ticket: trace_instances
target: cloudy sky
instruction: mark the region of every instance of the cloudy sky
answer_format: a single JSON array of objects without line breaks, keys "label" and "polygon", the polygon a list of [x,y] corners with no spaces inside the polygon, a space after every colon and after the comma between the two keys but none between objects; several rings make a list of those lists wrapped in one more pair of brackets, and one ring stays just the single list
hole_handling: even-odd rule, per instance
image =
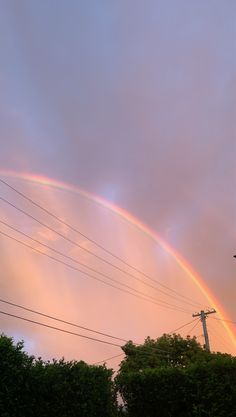
[{"label": "cloudy sky", "polygon": [[[163,280],[170,284],[177,267],[170,259],[171,266],[155,252],[155,243],[149,244],[145,237],[134,235],[128,224],[125,229],[121,220],[92,203],[85,210],[82,196],[73,196],[11,177],[10,172],[39,175],[70,184],[97,195],[126,210],[159,235],[181,254],[201,277],[214,296],[221,304],[231,320],[236,321],[235,294],[236,261],[232,258],[236,248],[235,230],[236,190],[236,101],[236,6],[234,0],[196,0],[98,1],[74,1],[0,0],[0,46],[1,50],[0,71],[0,165],[3,178],[16,187],[42,200],[61,217],[83,227],[83,231],[119,255],[123,255],[121,245],[116,246],[114,229],[126,247],[125,256],[143,270],[149,269],[154,275],[157,268],[161,268]],[[15,280],[11,281],[13,248],[2,236],[1,245],[5,276],[0,278],[6,298],[46,308],[43,300],[27,300],[26,294],[27,285],[22,276],[28,277],[37,267],[40,274],[47,267],[25,251],[22,262],[14,273]],[[150,332],[147,322],[152,321],[154,312],[142,306],[140,316],[146,315],[141,330],[128,304],[124,316],[130,315],[126,329],[117,320],[106,323],[106,311],[101,312],[97,327],[117,334],[135,337],[145,337],[145,329]],[[97,322],[94,316],[104,302],[104,293],[91,283],[86,297],[87,309],[98,291],[100,296],[92,315],[83,317],[83,324]],[[163,332],[191,320],[191,315],[177,318],[162,310],[162,320],[168,328],[159,328]],[[30,339],[29,325],[15,324],[10,318],[3,323],[3,331],[22,337],[22,326],[28,329],[26,339]],[[202,294],[195,288],[187,289],[185,280],[178,277],[175,284],[183,293],[201,301]],[[50,235],[28,223],[27,230],[57,244],[65,251],[65,246]],[[19,226],[25,222],[17,213],[9,212],[1,201],[0,213]],[[14,202],[22,203],[1,185],[0,193]],[[93,221],[100,218],[99,229],[93,236]],[[63,318],[64,312],[58,306],[54,312]],[[49,296],[47,311],[53,310],[53,303]],[[84,211],[78,221],[78,210]],[[136,243],[142,246],[142,257]],[[116,304],[125,302],[121,296]]]}]

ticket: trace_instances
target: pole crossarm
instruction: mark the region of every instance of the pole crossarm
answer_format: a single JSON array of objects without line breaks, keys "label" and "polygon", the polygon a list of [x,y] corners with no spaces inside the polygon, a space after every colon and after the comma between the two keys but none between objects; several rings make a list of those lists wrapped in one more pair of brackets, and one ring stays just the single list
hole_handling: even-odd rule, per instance
[{"label": "pole crossarm", "polygon": [[207,316],[207,315],[211,314],[216,313],[216,310],[214,309],[210,309],[205,311],[203,310],[202,310],[198,313],[196,313],[192,314],[192,317],[199,317],[203,314],[202,313]]}]

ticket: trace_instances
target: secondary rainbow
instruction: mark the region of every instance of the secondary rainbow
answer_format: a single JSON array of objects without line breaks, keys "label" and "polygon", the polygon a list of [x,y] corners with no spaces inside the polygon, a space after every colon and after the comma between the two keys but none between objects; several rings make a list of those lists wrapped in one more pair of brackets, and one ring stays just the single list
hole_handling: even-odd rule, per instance
[{"label": "secondary rainbow", "polygon": [[[7,171],[0,171],[0,175],[7,177],[17,178],[42,185],[71,192],[76,193],[105,207],[124,219],[136,227],[144,233],[150,238],[162,246],[162,248],[174,258],[177,263],[199,289],[206,298],[212,307],[216,309],[219,316],[222,320],[230,320],[220,303],[211,292],[205,283],[203,279],[193,268],[180,253],[179,253],[156,233],[138,219],[133,215],[120,207],[108,201],[101,197],[88,192],[73,185],[62,182],[39,175],[26,173],[20,173],[12,171]],[[222,321],[222,323],[235,349],[236,347],[236,337],[234,329],[227,321]]]}]

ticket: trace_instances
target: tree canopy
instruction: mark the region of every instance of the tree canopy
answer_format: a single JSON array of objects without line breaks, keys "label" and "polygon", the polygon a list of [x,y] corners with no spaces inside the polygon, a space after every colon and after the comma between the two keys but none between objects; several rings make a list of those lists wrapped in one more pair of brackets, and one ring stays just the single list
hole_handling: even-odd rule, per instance
[{"label": "tree canopy", "polygon": [[199,361],[205,361],[209,358],[209,354],[201,346],[197,341],[195,337],[191,338],[190,336],[184,338],[177,334],[170,335],[165,333],[164,335],[156,339],[152,339],[149,337],[145,340],[144,344],[137,346],[130,341],[122,348],[126,356],[122,362],[120,368],[120,372],[137,371],[147,368],[168,367],[185,367],[189,364]]},{"label": "tree canopy", "polygon": [[14,344],[14,340],[3,335],[0,338],[0,417],[7,417],[110,417],[114,417],[115,405],[112,377],[113,371],[103,366],[90,366],[82,361],[78,362],[74,361],[67,362],[63,359],[50,362],[44,362],[41,358],[37,359],[28,355],[23,351],[24,345],[22,341]]},{"label": "tree canopy", "polygon": [[[236,358],[226,354],[206,352],[194,338],[183,338],[179,335],[165,335],[155,340],[147,338],[143,345],[137,346],[130,341],[122,348],[126,356],[122,362],[115,381],[112,377],[113,371],[105,366],[91,366],[82,361],[73,361],[67,362],[63,359],[45,362],[40,358],[36,359],[24,352],[24,346],[23,342],[14,343],[12,339],[2,335],[0,339],[0,417],[120,417],[124,415],[131,417],[236,417]],[[122,397],[126,410],[125,414],[117,403],[116,397],[118,393]]]},{"label": "tree canopy", "polygon": [[126,355],[121,364],[116,380],[116,386],[123,399],[129,413],[129,417],[236,417],[236,359],[226,354],[208,352],[202,348],[195,338],[183,338],[179,335],[164,335],[155,340],[147,338],[142,346],[136,346],[130,341],[122,348]]}]

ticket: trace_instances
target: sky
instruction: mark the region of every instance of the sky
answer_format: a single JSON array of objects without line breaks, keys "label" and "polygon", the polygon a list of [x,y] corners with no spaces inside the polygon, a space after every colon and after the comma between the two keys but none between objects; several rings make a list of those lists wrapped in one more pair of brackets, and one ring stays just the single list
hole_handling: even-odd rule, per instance
[{"label": "sky", "polygon": [[[159,243],[155,242],[118,215],[80,193],[75,193],[23,179],[22,174],[45,177],[74,186],[125,210],[158,235],[185,259],[198,274],[225,312],[229,320],[236,321],[235,294],[236,261],[233,257],[236,251],[235,224],[236,200],[236,138],[236,86],[236,6],[234,0],[202,0],[92,1],[22,1],[1,0],[0,29],[1,60],[0,65],[0,164],[1,178],[44,205],[74,226],[82,228],[83,232],[142,270],[160,278],[162,282],[206,306],[210,303]],[[73,273],[11,242],[2,236],[0,240],[2,272],[0,278],[1,292],[6,299],[43,310],[116,335],[142,340],[149,334],[154,338],[191,320],[191,313],[185,315],[163,308],[156,311],[153,306],[93,282],[76,281]],[[12,336],[25,339],[28,350],[47,356],[81,357],[91,362],[116,353],[115,348],[81,341],[80,350],[75,346],[73,337],[33,326],[8,317],[1,317],[2,330]],[[1,201],[0,206],[1,219],[75,256],[129,284],[132,277],[121,276],[70,246],[63,240],[11,209]],[[212,330],[212,342],[216,349],[236,351],[220,322],[215,321]],[[1,184],[0,195],[52,224],[44,215]],[[55,283],[54,271],[58,274],[60,285]],[[163,300],[175,303],[162,295]],[[81,237],[72,235],[81,243]],[[52,223],[57,228],[63,225]],[[67,238],[72,233],[66,230]]]}]

